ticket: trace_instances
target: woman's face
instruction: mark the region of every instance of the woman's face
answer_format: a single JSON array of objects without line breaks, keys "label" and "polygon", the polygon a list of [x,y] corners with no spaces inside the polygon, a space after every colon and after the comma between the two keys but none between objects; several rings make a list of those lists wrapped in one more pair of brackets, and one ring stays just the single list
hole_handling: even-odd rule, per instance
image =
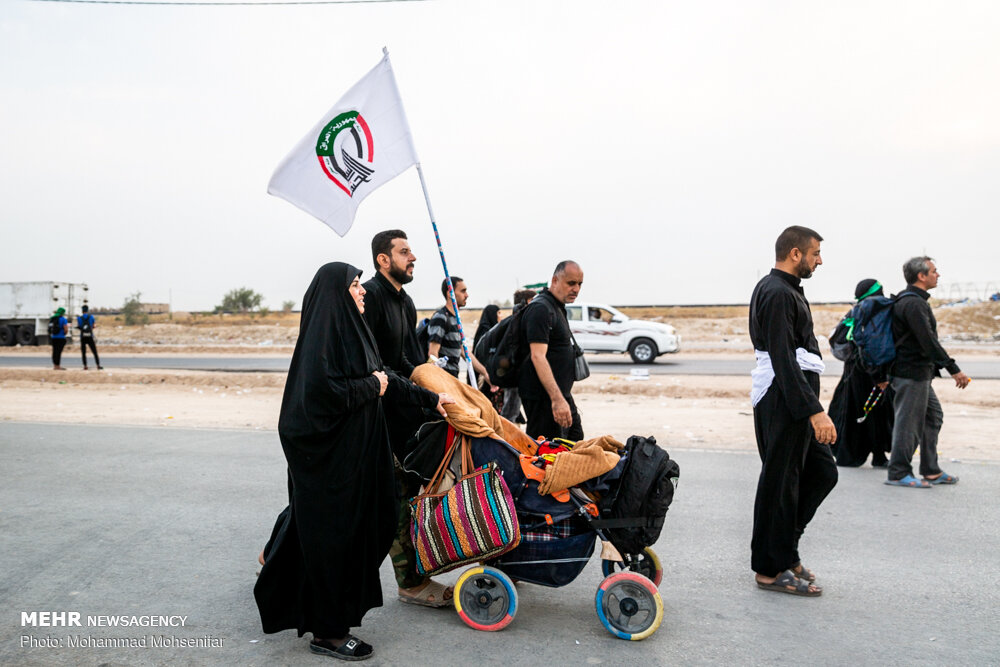
[{"label": "woman's face", "polygon": [[366,291],[360,282],[360,277],[355,277],[348,289],[355,302],[359,312],[364,313],[364,297]]}]

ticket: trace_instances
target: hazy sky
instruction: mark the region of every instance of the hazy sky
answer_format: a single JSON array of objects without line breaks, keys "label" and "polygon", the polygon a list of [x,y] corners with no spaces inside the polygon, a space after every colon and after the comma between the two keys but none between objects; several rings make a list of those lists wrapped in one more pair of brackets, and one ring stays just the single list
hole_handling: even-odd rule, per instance
[{"label": "hazy sky", "polygon": [[437,306],[443,276],[416,173],[413,168],[365,199],[346,238],[265,190],[274,167],[330,106],[389,49],[452,272],[467,278],[473,306],[508,298],[517,284],[547,280],[559,259],[576,258],[586,271],[582,298],[616,304],[746,302],[757,278],[773,264],[773,238],[788,224],[805,224],[822,232],[825,264],[805,286],[811,300],[846,300],[861,277],[879,277],[893,291],[902,287],[900,266],[907,257],[926,252],[937,258],[944,282],[1000,283],[997,255],[1000,164],[1000,2],[822,2],[439,1],[341,6],[180,7],[3,2],[0,6],[0,281],[57,280],[90,283],[92,304],[118,307],[130,292],[181,310],[211,309],[231,287],[250,286],[273,308],[301,297],[317,267],[330,260],[350,261],[371,275],[370,236],[396,226],[408,231],[419,261],[410,291],[418,306]]}]

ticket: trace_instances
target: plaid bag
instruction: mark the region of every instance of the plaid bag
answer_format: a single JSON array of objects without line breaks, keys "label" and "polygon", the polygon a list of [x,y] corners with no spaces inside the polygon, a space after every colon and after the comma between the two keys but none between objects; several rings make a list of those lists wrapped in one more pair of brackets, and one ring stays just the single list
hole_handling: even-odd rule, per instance
[{"label": "plaid bag", "polygon": [[[426,487],[427,492],[412,498],[411,538],[416,552],[418,573],[428,576],[451,570],[464,564],[488,560],[515,548],[522,539],[512,497],[502,475],[497,472],[495,461],[473,470],[470,445],[464,436],[452,438],[444,458],[434,476]],[[446,493],[437,493],[444,471],[457,449],[461,449],[462,475]]]}]

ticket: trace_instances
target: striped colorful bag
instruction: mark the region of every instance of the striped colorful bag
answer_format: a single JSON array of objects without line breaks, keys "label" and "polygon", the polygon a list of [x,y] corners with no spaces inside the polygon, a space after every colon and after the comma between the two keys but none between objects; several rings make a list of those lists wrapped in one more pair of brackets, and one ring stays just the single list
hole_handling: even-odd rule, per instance
[{"label": "striped colorful bag", "polygon": [[[426,493],[414,497],[410,502],[412,508],[411,535],[417,558],[417,570],[421,575],[429,576],[454,569],[464,564],[489,560],[515,548],[520,542],[520,531],[512,497],[502,475],[497,471],[495,461],[473,470],[470,446],[465,437],[452,439],[438,470],[426,487]],[[437,493],[445,471],[457,449],[461,450],[462,474],[453,487],[444,493]]]}]

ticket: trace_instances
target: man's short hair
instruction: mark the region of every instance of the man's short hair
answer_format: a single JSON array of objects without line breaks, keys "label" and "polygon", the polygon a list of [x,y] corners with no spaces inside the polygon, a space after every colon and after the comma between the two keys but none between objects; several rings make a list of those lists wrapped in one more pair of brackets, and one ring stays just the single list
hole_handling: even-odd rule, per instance
[{"label": "man's short hair", "polygon": [[572,260],[563,260],[557,264],[553,272],[553,276],[560,276],[565,274],[566,270],[569,265],[574,265],[578,266],[578,263]]},{"label": "man's short hair", "polygon": [[538,294],[533,290],[525,289],[516,291],[513,296],[513,301],[515,306],[527,303]]},{"label": "man's short hair", "polygon": [[823,242],[823,237],[819,235],[816,231],[806,227],[796,225],[788,227],[780,234],[775,243],[775,255],[776,261],[785,261],[793,248],[797,248],[803,253],[807,252],[813,239],[819,242]]},{"label": "man's short hair", "polygon": [[392,248],[392,242],[397,238],[407,239],[406,233],[400,230],[388,230],[377,233],[372,239],[371,246],[373,263],[376,270],[380,269],[377,259],[378,255],[385,254],[391,258]]},{"label": "man's short hair", "polygon": [[[447,278],[442,281],[441,287],[441,291],[446,300],[448,299],[449,291],[449,279]],[[450,276],[450,282],[453,288],[457,289],[458,283],[463,282],[463,278],[456,276]]]},{"label": "man's short hair", "polygon": [[920,273],[929,273],[931,269],[930,262],[934,261],[933,258],[926,256],[918,256],[910,259],[905,262],[903,266],[903,274],[907,285],[913,285],[918,279]]},{"label": "man's short hair", "polygon": [[89,306],[87,305],[83,305],[81,310],[82,310],[83,313],[87,313],[89,310]]}]

